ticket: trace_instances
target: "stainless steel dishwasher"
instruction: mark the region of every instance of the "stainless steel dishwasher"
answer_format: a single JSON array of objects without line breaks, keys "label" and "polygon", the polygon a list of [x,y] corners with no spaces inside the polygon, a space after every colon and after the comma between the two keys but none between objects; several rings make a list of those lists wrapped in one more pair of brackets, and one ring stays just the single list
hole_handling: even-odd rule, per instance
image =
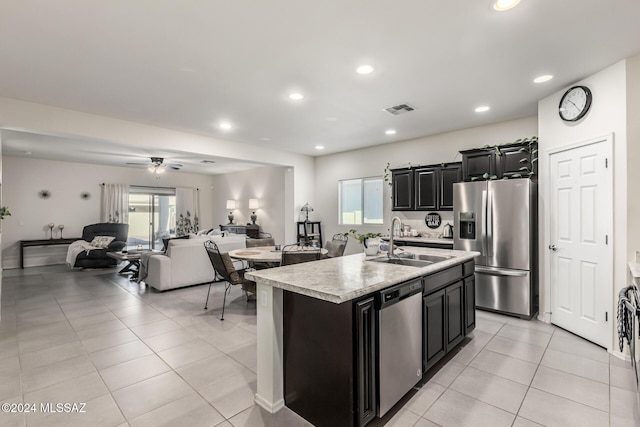
[{"label": "stainless steel dishwasher", "polygon": [[378,318],[379,332],[378,340],[379,386],[379,402],[377,414],[380,418],[407,393],[422,377],[422,283],[420,278],[380,291]]}]

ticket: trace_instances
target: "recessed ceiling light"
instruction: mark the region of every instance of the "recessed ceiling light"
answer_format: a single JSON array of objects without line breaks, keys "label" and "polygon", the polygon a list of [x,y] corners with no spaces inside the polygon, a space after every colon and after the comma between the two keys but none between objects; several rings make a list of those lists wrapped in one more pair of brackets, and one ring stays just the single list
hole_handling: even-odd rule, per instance
[{"label": "recessed ceiling light", "polygon": [[520,1],[521,0],[496,0],[493,5],[494,10],[499,11],[505,11],[510,9],[518,5]]},{"label": "recessed ceiling light", "polygon": [[299,93],[292,93],[288,95],[291,100],[302,100],[304,97],[305,96]]},{"label": "recessed ceiling light", "polygon": [[553,75],[543,75],[538,77],[533,80],[534,83],[541,83],[546,82],[552,79],[553,77]]},{"label": "recessed ceiling light", "polygon": [[481,106],[476,108],[475,107],[475,112],[482,113],[480,112],[485,112],[490,110],[490,107],[488,106]]},{"label": "recessed ceiling light", "polygon": [[30,151],[24,151],[24,154],[26,155],[30,155],[33,153]]},{"label": "recessed ceiling light", "polygon": [[223,130],[228,130],[232,129],[232,124],[228,122],[222,122],[219,124],[219,128]]},{"label": "recessed ceiling light", "polygon": [[366,64],[359,66],[356,70],[357,74],[366,75],[371,73],[375,70],[374,69],[372,66]]},{"label": "recessed ceiling light", "polygon": [[260,140],[263,141],[269,141],[272,139],[268,137],[261,137]]},{"label": "recessed ceiling light", "polygon": [[392,135],[396,134],[396,130],[392,129],[389,129],[385,131],[385,134],[388,135]]},{"label": "recessed ceiling light", "polygon": [[323,150],[325,147],[321,145],[316,145],[315,148],[317,150]]}]

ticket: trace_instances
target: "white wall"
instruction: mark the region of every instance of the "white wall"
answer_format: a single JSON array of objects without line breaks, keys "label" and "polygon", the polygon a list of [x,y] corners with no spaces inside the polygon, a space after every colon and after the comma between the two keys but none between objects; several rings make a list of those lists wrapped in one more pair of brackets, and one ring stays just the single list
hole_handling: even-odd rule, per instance
[{"label": "white wall", "polygon": [[[627,132],[626,105],[626,61],[622,61],[575,84],[587,85],[593,93],[593,102],[590,112],[580,121],[572,124],[563,122],[558,116],[558,103],[566,89],[557,92],[539,102],[538,111],[539,135],[539,170],[540,262],[541,266],[540,283],[540,319],[548,320],[548,316],[542,316],[551,311],[550,300],[550,286],[546,277],[549,267],[548,252],[547,247],[550,243],[546,237],[548,225],[545,220],[548,215],[548,202],[547,198],[549,174],[548,153],[550,149],[580,142],[614,133],[614,157],[613,161],[614,181],[614,205],[613,209],[614,221],[613,239],[614,255],[614,279],[613,295],[617,296],[618,291],[627,283]],[[612,350],[614,338],[617,339],[617,334],[613,333],[616,327],[615,320],[612,324],[612,342],[607,347]],[[615,307],[610,307],[610,317],[614,319]]]},{"label": "white wall", "polygon": [[261,231],[271,233],[278,244],[283,244],[289,239],[285,239],[285,177],[291,173],[288,168],[267,166],[245,171],[213,176],[213,196],[214,204],[213,217],[215,224],[227,224],[229,212],[226,208],[226,200],[232,199],[236,201],[236,208],[233,212],[235,224],[243,224],[250,223],[251,211],[248,206],[250,197],[259,199],[259,208],[255,211],[258,218],[256,222],[261,227]]},{"label": "white wall", "polygon": [[[384,224],[377,226],[344,226],[338,224],[338,180],[376,176],[382,176],[387,162],[393,168],[411,165],[423,165],[444,162],[460,161],[459,151],[489,145],[509,143],[521,138],[537,135],[537,120],[535,116],[521,119],[406,141],[382,145],[316,158],[316,181],[315,185],[316,203],[311,205],[315,208],[309,219],[322,221],[325,241],[337,232],[345,232],[352,228],[357,228],[359,232],[373,232],[388,233],[391,219],[395,214],[418,230],[427,230],[424,220],[426,212],[391,212],[391,193],[388,185],[385,185],[384,206]],[[354,253],[361,250],[351,238],[346,253]],[[452,212],[441,212],[444,222],[452,220]]]},{"label": "white wall", "polygon": [[0,97],[0,128],[14,129],[42,134],[86,139],[88,144],[106,141],[153,150],[178,150],[189,153],[195,153],[261,163],[267,165],[291,166],[294,181],[288,184],[286,190],[294,193],[286,198],[285,232],[286,236],[295,236],[295,228],[294,215],[306,201],[314,203],[314,159],[309,156],[280,151],[261,146],[244,144],[191,133],[133,122],[13,99]]},{"label": "white wall", "polygon": [[[137,185],[167,187],[195,187],[200,189],[200,220],[201,228],[210,228],[217,224],[214,214],[213,176],[168,171],[161,175],[150,174],[145,168],[140,169],[13,157],[5,157],[3,171],[3,204],[9,207],[12,215],[3,220],[2,257],[4,268],[17,268],[19,264],[19,240],[50,238],[47,223],[64,224],[63,237],[80,237],[85,225],[100,222],[101,183],[119,183]],[[52,246],[50,247],[34,247],[25,249],[25,266],[65,263],[66,246]],[[44,189],[49,190],[52,195],[49,199],[40,199],[38,192]],[[88,192],[92,195],[87,201],[80,198],[81,192]],[[54,237],[59,237],[59,232],[55,230]]]}]

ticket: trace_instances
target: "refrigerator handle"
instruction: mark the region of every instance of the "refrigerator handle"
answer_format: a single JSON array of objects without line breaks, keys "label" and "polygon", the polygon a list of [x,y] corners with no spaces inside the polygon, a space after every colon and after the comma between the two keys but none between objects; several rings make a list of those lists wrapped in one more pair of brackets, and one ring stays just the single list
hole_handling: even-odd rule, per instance
[{"label": "refrigerator handle", "polygon": [[486,222],[487,204],[487,191],[482,191],[481,213],[483,218],[481,224],[481,255],[486,257],[487,251],[487,226]]},{"label": "refrigerator handle", "polygon": [[487,206],[486,215],[487,229],[486,233],[487,247],[487,257],[493,257],[493,201],[492,192],[490,189],[487,193]]}]

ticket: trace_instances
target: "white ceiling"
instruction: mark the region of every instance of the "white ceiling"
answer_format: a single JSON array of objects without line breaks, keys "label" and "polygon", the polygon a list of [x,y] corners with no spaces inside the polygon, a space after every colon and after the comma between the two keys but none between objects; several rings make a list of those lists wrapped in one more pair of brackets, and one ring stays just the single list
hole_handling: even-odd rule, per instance
[{"label": "white ceiling", "polygon": [[[366,1],[332,0],[209,1],[181,0],[79,2],[75,0],[0,0],[0,96],[20,99],[202,134],[219,138],[310,155],[325,154],[472,127],[536,114],[538,100],[626,57],[640,53],[640,0],[522,0],[517,8],[501,13],[493,11],[491,0],[388,0]],[[401,116],[392,116],[381,109],[408,102],[418,110]],[[355,73],[355,68],[365,62],[375,67],[375,72],[365,77]],[[546,84],[534,84],[531,79],[542,74],[552,74],[556,77]],[[226,119],[235,125],[229,132],[220,131],[216,125]],[[292,90],[305,94],[304,100],[295,102],[287,98]],[[165,153],[168,159],[188,163],[179,153]],[[491,110],[481,115],[473,111],[479,105],[491,105]],[[161,153],[142,153],[129,146],[130,154],[145,157]],[[384,135],[387,128],[397,129],[397,135]],[[322,153],[313,148],[318,144],[326,146]]]},{"label": "white ceiling", "polygon": [[[264,164],[235,161],[227,158],[200,155],[189,152],[174,150],[154,150],[150,153],[148,150],[130,146],[126,146],[104,141],[91,141],[36,134],[4,129],[2,133],[2,156],[46,159],[50,160],[67,161],[145,169],[151,165],[150,157],[164,157],[164,163],[177,163],[182,165],[180,172],[215,175],[246,170],[264,166]],[[142,163],[139,165],[130,165],[126,163]],[[172,169],[166,169],[167,172],[176,172]]]}]

